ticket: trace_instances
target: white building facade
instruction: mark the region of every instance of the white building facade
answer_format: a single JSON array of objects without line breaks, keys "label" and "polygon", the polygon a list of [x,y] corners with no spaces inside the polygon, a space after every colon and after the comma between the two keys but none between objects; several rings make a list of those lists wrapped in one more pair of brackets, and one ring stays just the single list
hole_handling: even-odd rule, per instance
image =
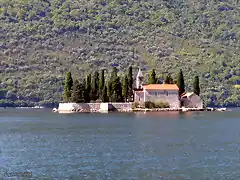
[{"label": "white building facade", "polygon": [[149,102],[147,101],[156,102],[161,101],[168,102],[170,108],[179,108],[180,106],[179,93],[179,89],[177,85],[175,84],[143,84],[143,75],[140,69],[136,78],[136,85],[137,87],[134,92],[134,101],[137,102]]}]

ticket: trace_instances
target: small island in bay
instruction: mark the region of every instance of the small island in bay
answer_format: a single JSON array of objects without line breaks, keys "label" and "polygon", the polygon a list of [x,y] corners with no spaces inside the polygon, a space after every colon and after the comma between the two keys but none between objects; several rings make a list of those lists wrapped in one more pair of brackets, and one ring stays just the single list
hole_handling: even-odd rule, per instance
[{"label": "small island in bay", "polygon": [[[64,87],[64,101],[59,103],[58,109],[54,108],[53,111],[61,113],[84,112],[98,112],[119,111],[123,112],[142,111],[205,111],[216,110],[209,108],[205,108],[203,101],[200,96],[200,92],[199,77],[196,75],[193,82],[193,87],[192,91],[188,92],[185,89],[185,85],[183,72],[180,68],[177,79],[173,80],[171,74],[165,74],[160,78],[158,78],[154,68],[148,75],[147,81],[143,73],[140,68],[134,78],[132,68],[130,65],[126,74],[122,74],[118,73],[118,69],[114,66],[110,76],[105,75],[105,71],[101,69],[101,72],[96,71],[92,74],[88,74],[86,77],[81,79],[81,83],[77,78],[73,80],[71,72],[67,72]],[[220,108],[221,111],[226,110],[225,108]]]}]

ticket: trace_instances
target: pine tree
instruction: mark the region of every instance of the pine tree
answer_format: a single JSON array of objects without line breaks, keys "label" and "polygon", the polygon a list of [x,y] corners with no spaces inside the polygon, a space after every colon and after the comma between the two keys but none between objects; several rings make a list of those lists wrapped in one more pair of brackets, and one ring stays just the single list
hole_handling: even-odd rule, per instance
[{"label": "pine tree", "polygon": [[65,79],[64,92],[64,99],[67,103],[68,102],[71,100],[71,93],[73,84],[73,80],[72,77],[71,72],[67,72],[66,75]]},{"label": "pine tree", "polygon": [[164,77],[164,84],[174,84],[173,78],[172,78],[170,74],[166,75]]},{"label": "pine tree", "polygon": [[182,70],[180,70],[180,71],[177,78],[177,83],[179,90],[179,96],[181,96],[185,91],[185,87],[184,78]]},{"label": "pine tree", "polygon": [[88,103],[91,101],[90,95],[91,89],[91,74],[87,75],[85,82],[85,87],[84,96],[84,100],[87,104]]},{"label": "pine tree", "polygon": [[199,96],[200,94],[200,89],[199,80],[199,76],[195,76],[194,78],[193,87],[193,92]]},{"label": "pine tree", "polygon": [[128,97],[129,99],[129,93],[128,95],[129,91],[129,88],[128,77],[129,76],[125,75],[122,80],[122,95],[123,97],[125,102],[127,102]]},{"label": "pine tree", "polygon": [[128,81],[128,100],[131,101],[133,96],[133,78],[132,67],[131,65],[128,69],[128,73],[127,77]]},{"label": "pine tree", "polygon": [[71,97],[71,101],[75,103],[79,103],[84,102],[84,86],[83,84],[79,84],[79,81],[77,80],[75,80],[73,86]]},{"label": "pine tree", "polygon": [[155,69],[152,69],[152,70],[149,75],[149,82],[147,83],[152,84],[156,84],[157,82]]}]

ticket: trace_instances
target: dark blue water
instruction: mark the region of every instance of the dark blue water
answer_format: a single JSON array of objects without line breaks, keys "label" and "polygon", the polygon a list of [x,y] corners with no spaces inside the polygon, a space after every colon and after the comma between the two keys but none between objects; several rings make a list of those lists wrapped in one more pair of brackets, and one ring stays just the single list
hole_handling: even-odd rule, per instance
[{"label": "dark blue water", "polygon": [[[120,113],[98,114],[62,114],[52,113],[51,110],[32,110],[2,109],[0,112],[0,178],[7,179],[15,174],[16,179],[23,177],[27,179],[109,179],[120,179],[124,180],[131,179],[144,179],[148,180],[155,179],[197,179],[201,180],[206,179],[240,179],[240,109],[235,109],[231,112],[210,112],[180,113],[176,112],[160,113]],[[24,172],[31,172],[31,176],[22,176]]]}]

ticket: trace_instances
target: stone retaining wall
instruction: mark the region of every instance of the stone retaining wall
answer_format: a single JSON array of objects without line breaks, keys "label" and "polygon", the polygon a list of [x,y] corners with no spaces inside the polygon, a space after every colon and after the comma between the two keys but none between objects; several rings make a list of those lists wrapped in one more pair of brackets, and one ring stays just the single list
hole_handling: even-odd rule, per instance
[{"label": "stone retaining wall", "polygon": [[[130,110],[132,107],[132,103],[59,103],[59,106],[58,111],[61,112],[66,112],[83,111],[89,111],[87,112],[96,111],[100,111],[101,109],[101,105],[101,104],[105,104],[102,107],[106,107],[102,110],[108,111],[109,109],[110,111],[114,110],[119,111],[123,111]],[[106,105],[107,104],[109,105]]]}]

